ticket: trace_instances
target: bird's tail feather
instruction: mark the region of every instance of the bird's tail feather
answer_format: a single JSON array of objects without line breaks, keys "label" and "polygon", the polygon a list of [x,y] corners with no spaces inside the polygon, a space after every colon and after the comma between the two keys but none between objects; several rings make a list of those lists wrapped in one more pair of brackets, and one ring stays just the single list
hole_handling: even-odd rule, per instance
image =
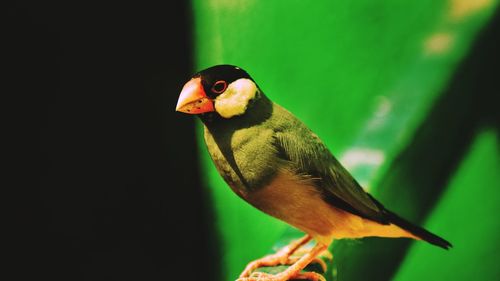
[{"label": "bird's tail feather", "polygon": [[402,218],[397,215],[391,211],[385,210],[386,216],[390,222],[404,229],[419,238],[432,244],[440,247],[446,249],[452,248],[452,244],[444,239],[428,231],[423,228],[413,224]]}]

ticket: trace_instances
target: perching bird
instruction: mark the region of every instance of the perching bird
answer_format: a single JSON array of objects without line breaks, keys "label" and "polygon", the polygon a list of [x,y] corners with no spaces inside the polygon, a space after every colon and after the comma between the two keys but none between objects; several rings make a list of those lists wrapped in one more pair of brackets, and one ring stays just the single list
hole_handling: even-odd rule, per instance
[{"label": "perching bird", "polygon": [[[287,223],[307,233],[305,237],[293,243],[274,254],[250,263],[240,276],[240,281],[266,280],[281,281],[293,278],[308,278],[314,280],[325,280],[318,274],[300,272],[331,244],[334,239],[374,236],[383,237],[403,237],[426,241],[448,250],[451,245],[448,241],[399,217],[363,190],[358,183],[336,159],[316,134],[291,113],[268,98],[245,70],[231,65],[217,65],[196,73],[184,86],[179,97],[176,110],[181,112],[198,115],[204,123],[205,141],[210,155],[218,171],[233,191],[243,199],[258,209]],[[264,274],[252,275],[253,270],[262,266],[270,266],[280,264],[292,264],[288,269],[276,275]],[[311,250],[296,261],[290,259],[290,255],[312,238],[317,242]]]}]

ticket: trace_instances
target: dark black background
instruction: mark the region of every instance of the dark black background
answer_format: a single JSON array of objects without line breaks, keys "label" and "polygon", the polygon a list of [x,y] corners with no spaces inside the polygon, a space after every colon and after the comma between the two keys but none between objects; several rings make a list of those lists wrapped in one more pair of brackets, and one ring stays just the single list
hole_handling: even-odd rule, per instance
[{"label": "dark black background", "polygon": [[41,1],[31,3],[18,1],[7,8],[7,30],[2,39],[7,47],[7,86],[6,97],[13,100],[3,104],[12,110],[4,120],[11,129],[13,159],[9,165],[22,170],[7,187],[16,193],[6,214],[14,223],[14,236],[6,242],[14,249],[8,259],[14,262],[15,280],[216,280],[218,259],[211,228],[212,219],[199,178],[198,156],[194,132],[194,118],[177,113],[174,109],[180,89],[192,72],[191,9],[187,1],[167,1],[154,5],[136,3],[119,5],[51,4]]}]

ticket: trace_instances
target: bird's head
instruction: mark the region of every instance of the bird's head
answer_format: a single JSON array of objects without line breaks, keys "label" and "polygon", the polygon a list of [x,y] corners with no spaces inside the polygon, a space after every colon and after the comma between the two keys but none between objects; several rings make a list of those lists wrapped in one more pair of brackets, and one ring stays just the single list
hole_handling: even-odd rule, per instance
[{"label": "bird's head", "polygon": [[192,114],[198,114],[215,113],[222,117],[227,119],[244,114],[252,100],[256,99],[260,94],[259,90],[256,84],[246,71],[238,67],[231,65],[216,65],[196,73],[184,86],[177,102],[176,111]]}]

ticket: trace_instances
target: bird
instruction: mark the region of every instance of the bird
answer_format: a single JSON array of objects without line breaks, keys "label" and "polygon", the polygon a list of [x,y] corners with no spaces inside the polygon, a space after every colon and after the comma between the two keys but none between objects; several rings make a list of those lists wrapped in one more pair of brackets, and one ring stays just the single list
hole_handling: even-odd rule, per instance
[{"label": "bird", "polygon": [[[304,232],[306,236],[291,243],[275,253],[250,262],[236,281],[283,281],[291,279],[325,280],[323,276],[314,272],[304,272],[303,269],[325,251],[334,240],[347,238],[352,239],[367,237],[408,238],[424,241],[445,249],[453,247],[450,242],[404,219],[388,209],[363,189],[355,179],[334,156],[320,138],[304,123],[286,109],[269,99],[251,76],[243,68],[228,64],[220,64],[202,70],[194,74],[182,87],[176,106],[178,112],[197,115],[203,123],[206,147],[217,170],[234,193],[259,210],[284,222]],[[291,265],[285,270],[276,274],[254,272],[260,266]],[[316,244],[307,252],[298,258],[291,258],[292,254],[313,239]]]}]

